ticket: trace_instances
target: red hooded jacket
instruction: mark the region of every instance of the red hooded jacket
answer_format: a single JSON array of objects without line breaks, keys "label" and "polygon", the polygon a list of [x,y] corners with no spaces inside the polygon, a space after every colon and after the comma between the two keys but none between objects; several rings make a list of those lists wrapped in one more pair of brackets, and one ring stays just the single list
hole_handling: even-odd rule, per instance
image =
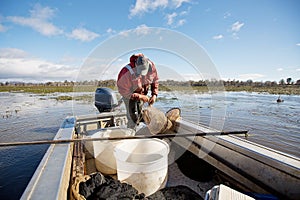
[{"label": "red hooded jacket", "polygon": [[130,63],[121,69],[118,76],[117,85],[119,93],[125,98],[135,100],[139,100],[139,98],[140,94],[147,95],[150,85],[151,87],[151,96],[156,95],[157,97],[158,91],[158,85],[159,87],[157,71],[155,65],[152,61],[149,60],[150,64],[149,70],[146,76],[137,76],[136,73],[135,63],[137,58],[140,56],[143,56],[143,54],[135,54],[130,57]]}]

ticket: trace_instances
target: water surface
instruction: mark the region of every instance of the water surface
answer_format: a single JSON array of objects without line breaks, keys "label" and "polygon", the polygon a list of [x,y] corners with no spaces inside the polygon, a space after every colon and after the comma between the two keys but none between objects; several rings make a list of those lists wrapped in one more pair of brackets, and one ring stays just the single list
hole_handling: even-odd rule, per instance
[{"label": "water surface", "polygon": [[[214,127],[221,127],[224,131],[239,130],[249,130],[249,136],[247,139],[290,154],[300,157],[300,96],[292,95],[281,95],[284,103],[276,103],[277,95],[240,92],[227,92],[220,95],[177,92],[161,92],[155,105],[156,107],[165,111],[173,107],[180,107],[184,118],[188,120]],[[84,114],[93,114],[98,113],[92,102],[74,101],[58,101],[53,98],[63,94],[53,94],[45,96],[20,93],[0,93],[0,142],[28,141],[41,140],[49,140],[53,139],[63,120],[68,116]],[[43,156],[49,145],[33,145],[29,146],[0,147],[0,199],[19,199]]]}]

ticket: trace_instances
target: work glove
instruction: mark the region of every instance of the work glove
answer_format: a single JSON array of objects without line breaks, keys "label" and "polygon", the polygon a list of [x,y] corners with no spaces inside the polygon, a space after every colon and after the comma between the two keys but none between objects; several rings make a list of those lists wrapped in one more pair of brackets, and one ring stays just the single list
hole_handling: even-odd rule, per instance
[{"label": "work glove", "polygon": [[149,104],[150,106],[154,104],[156,101],[156,95],[153,95],[149,100]]},{"label": "work glove", "polygon": [[145,104],[145,102],[149,102],[149,97],[145,95],[140,94],[139,96],[139,100],[142,100]]}]

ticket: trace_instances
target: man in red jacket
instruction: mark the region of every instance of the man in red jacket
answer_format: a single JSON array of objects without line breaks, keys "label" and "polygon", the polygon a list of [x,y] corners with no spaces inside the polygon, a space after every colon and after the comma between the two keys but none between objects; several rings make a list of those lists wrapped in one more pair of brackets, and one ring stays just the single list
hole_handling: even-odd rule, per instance
[{"label": "man in red jacket", "polygon": [[[127,111],[128,125],[129,128],[135,128],[138,123],[142,119],[141,112],[143,104],[147,102],[151,106],[156,100],[158,92],[158,85],[159,87],[157,71],[154,63],[149,59],[140,53],[141,54],[135,54],[130,57],[130,63],[123,67],[119,73],[117,83],[118,91],[122,96],[126,106]],[[151,88],[151,96],[150,98],[147,96],[150,86]]]}]

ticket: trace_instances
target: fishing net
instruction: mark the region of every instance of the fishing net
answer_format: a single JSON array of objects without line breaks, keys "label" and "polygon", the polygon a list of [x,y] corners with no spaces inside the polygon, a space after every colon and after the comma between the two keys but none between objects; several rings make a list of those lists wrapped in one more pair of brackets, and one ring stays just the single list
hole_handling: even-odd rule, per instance
[{"label": "fishing net", "polygon": [[186,200],[193,199],[198,200],[202,199],[200,195],[188,187],[181,185],[171,187],[167,187],[159,190],[147,197],[146,197],[144,193],[139,193],[132,185],[125,183],[121,183],[120,181],[116,180],[109,176],[104,175],[99,172],[96,172],[80,180],[76,184],[76,190],[73,190],[73,199],[78,200],[97,200],[101,199],[110,200],[124,199],[141,200],[146,200],[169,199],[175,199]]},{"label": "fishing net", "polygon": [[93,200],[104,199],[108,200],[127,199],[144,199],[145,195],[143,193],[139,194],[137,189],[135,189],[131,184],[122,183],[118,180],[116,180],[109,176],[101,174],[99,171],[90,175],[86,176],[86,178],[79,180],[74,187],[73,192],[73,198],[77,200]]},{"label": "fishing net", "polygon": [[152,106],[151,106],[144,109],[142,115],[143,113],[143,119],[151,133],[152,134],[154,135],[162,133],[166,133],[170,131],[176,131],[177,125],[176,121],[180,119],[180,109],[178,108],[174,108],[170,109],[165,115],[163,112],[156,108]]}]

